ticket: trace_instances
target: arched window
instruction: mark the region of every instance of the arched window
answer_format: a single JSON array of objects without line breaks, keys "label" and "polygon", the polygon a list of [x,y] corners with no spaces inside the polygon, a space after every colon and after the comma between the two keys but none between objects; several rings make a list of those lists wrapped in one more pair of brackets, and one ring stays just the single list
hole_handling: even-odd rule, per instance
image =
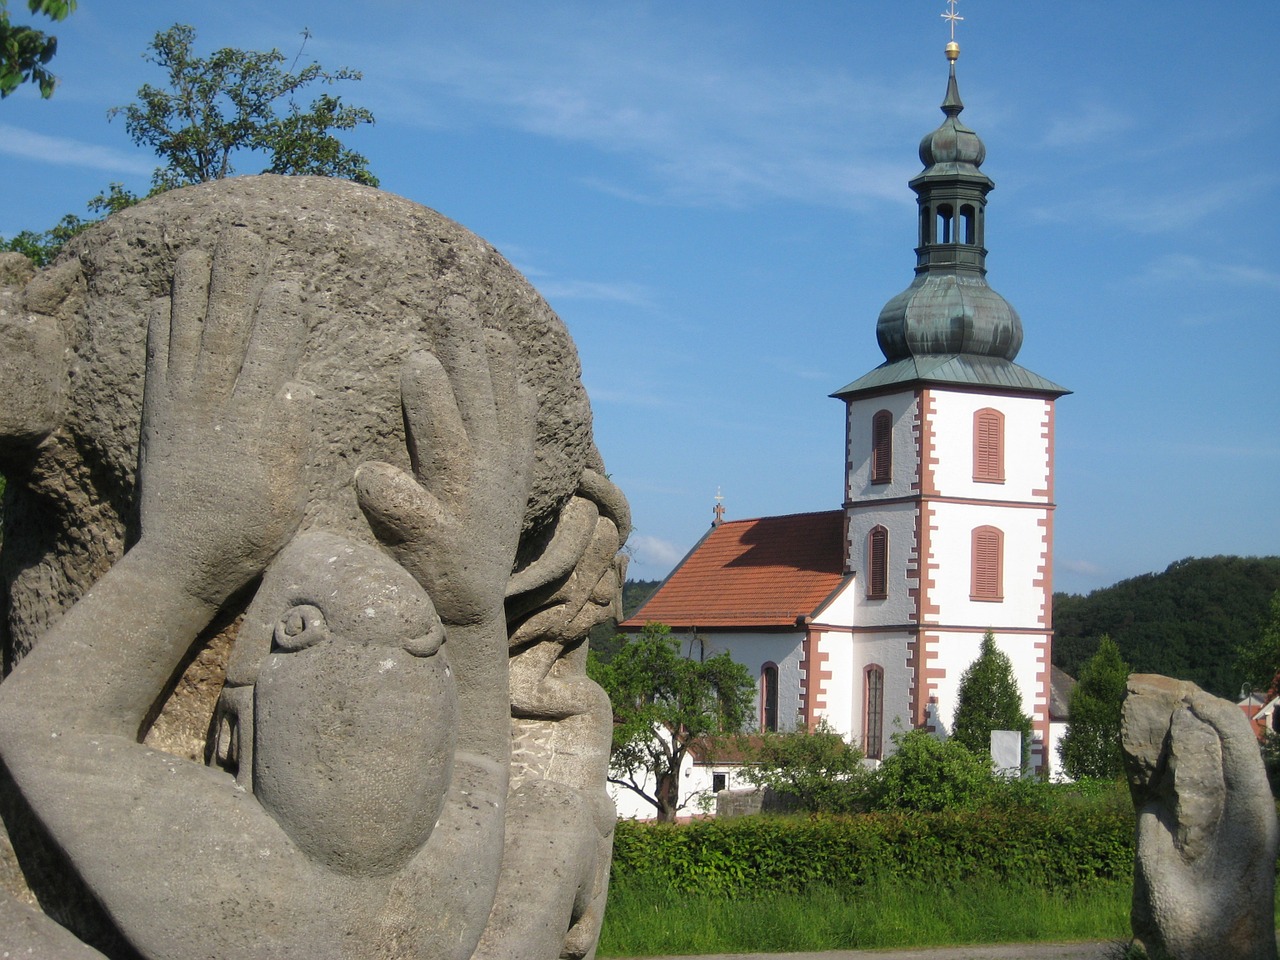
[{"label": "arched window", "polygon": [[889,483],[892,475],[892,444],[893,416],[889,410],[880,410],[873,416],[872,429],[871,480],[873,484]]},{"label": "arched window", "polygon": [[973,480],[981,482],[1004,482],[1004,415],[994,408],[984,408],[974,412],[973,425]]},{"label": "arched window", "polygon": [[882,526],[875,526],[868,535],[867,592],[867,599],[884,599],[887,595],[887,562],[888,530]]},{"label": "arched window", "polygon": [[770,662],[763,665],[760,676],[760,730],[767,732],[776,732],[778,728],[778,668],[775,663]]},{"label": "arched window", "polygon": [[941,243],[953,243],[954,210],[950,204],[940,204],[937,209],[937,219],[936,242]]},{"label": "arched window", "polygon": [[873,663],[864,670],[864,754],[869,759],[881,759],[883,755],[884,678],[883,668]]},{"label": "arched window", "polygon": [[1001,601],[1003,597],[1003,532],[992,526],[981,526],[972,530],[972,558],[971,599],[986,601]]}]

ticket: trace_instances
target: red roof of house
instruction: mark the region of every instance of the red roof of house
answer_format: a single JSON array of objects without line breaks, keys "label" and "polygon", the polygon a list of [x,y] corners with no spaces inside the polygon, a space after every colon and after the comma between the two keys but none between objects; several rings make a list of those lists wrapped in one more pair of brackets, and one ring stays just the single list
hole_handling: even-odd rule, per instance
[{"label": "red roof of house", "polygon": [[794,626],[799,618],[813,614],[844,580],[843,511],[833,511],[724,522],[713,528],[630,619],[620,625],[625,629],[638,629],[653,620],[675,628]]}]

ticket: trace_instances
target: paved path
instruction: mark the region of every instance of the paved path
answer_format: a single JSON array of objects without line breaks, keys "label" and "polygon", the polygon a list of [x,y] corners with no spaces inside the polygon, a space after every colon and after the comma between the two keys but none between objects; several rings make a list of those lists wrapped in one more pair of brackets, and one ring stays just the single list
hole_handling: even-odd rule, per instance
[{"label": "paved path", "polygon": [[645,960],[1110,960],[1119,956],[1122,944],[1117,941],[1094,941],[1068,944],[1026,944],[882,950],[861,950],[806,953],[714,955],[686,958],[645,958]]}]

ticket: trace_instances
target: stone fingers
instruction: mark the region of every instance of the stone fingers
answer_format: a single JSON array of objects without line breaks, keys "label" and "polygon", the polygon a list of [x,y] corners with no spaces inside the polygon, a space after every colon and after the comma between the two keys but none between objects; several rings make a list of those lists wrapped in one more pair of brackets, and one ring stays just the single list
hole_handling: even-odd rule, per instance
[{"label": "stone fingers", "polygon": [[526,488],[531,468],[536,429],[536,396],[519,376],[520,362],[516,345],[508,335],[499,331],[485,330],[485,343],[488,365],[489,402],[493,404],[492,431],[483,439],[489,444],[496,444],[493,455],[498,461],[510,464],[517,491]]},{"label": "stone fingers", "polygon": [[230,227],[219,237],[212,263],[208,288],[208,303],[195,374],[199,384],[192,384],[198,395],[208,399],[229,396],[235,385],[245,359],[261,292],[266,255],[266,242],[244,227]]},{"label": "stone fingers", "polygon": [[386,463],[369,462],[358,466],[354,477],[358,503],[380,541],[392,551],[403,564],[413,559],[409,554],[429,536],[429,531],[444,524],[445,520],[438,499],[406,472]]},{"label": "stone fingers", "polygon": [[167,379],[173,388],[178,389],[189,386],[194,380],[208,306],[211,262],[207,253],[201,250],[191,250],[178,257],[172,284],[171,305],[166,315],[168,342],[166,356]]},{"label": "stone fingers", "polygon": [[235,389],[236,398],[251,405],[268,405],[281,387],[296,371],[306,330],[305,323],[300,315],[298,284],[275,280],[264,288],[251,324],[246,324],[247,344],[242,349]]},{"label": "stone fingers", "polygon": [[415,352],[406,360],[401,373],[401,394],[406,426],[408,451],[413,469],[419,480],[441,498],[451,502],[460,494],[463,476],[470,466],[470,444],[454,381],[438,358],[431,353]]}]

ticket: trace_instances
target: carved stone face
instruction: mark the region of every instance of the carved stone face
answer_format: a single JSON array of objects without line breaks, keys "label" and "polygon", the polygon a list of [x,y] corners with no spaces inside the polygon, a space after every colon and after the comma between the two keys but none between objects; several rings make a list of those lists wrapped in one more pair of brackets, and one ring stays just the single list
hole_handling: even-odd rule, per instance
[{"label": "carved stone face", "polygon": [[305,853],[338,873],[385,874],[401,867],[426,841],[439,815],[450,780],[456,738],[457,696],[446,654],[440,647],[445,634],[427,594],[400,566],[378,550],[330,535],[313,533],[299,537],[274,562],[248,612],[236,655],[260,653],[253,688],[252,723],[241,717],[244,738],[252,727],[252,788],[259,801]]}]

